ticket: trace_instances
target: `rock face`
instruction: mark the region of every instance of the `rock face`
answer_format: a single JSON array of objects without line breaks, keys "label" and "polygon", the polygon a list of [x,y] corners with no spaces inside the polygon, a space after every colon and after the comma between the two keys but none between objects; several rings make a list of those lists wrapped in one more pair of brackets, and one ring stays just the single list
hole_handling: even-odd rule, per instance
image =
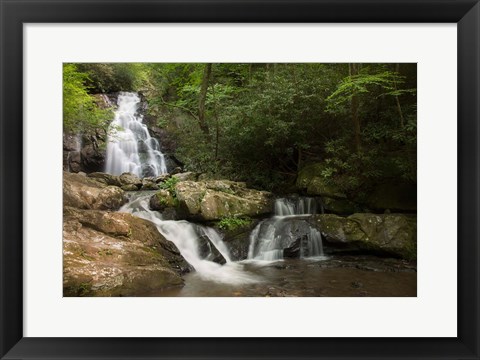
[{"label": "rock face", "polygon": [[249,248],[250,242],[250,235],[253,229],[256,227],[260,220],[256,219],[252,219],[252,221],[245,225],[236,228],[231,230],[222,229],[215,225],[215,230],[223,235],[223,240],[227,246],[230,252],[231,257],[233,261],[239,261],[247,259],[248,255]]},{"label": "rock face", "polygon": [[345,215],[360,211],[361,209],[359,205],[348,199],[346,195],[339,189],[326,181],[322,175],[322,171],[324,170],[324,165],[321,163],[312,163],[303,167],[299,172],[296,183],[297,188],[302,192],[312,196],[320,196],[322,199],[324,210],[332,213]]},{"label": "rock face", "polygon": [[128,176],[114,177],[107,174],[98,174],[92,177],[78,174],[64,172],[63,190],[64,202],[64,226],[63,230],[64,258],[64,296],[131,296],[148,295],[160,289],[184,285],[181,275],[191,269],[172,242],[166,240],[158,231],[155,225],[150,222],[126,213],[111,212],[101,210],[116,210],[127,201],[123,190],[110,183],[125,184],[134,184],[137,180]]},{"label": "rock face", "polygon": [[358,213],[347,217],[343,217],[331,214],[316,215],[312,217],[311,222],[321,232],[325,239],[330,245],[337,246],[353,250],[362,250],[396,256],[411,260],[416,259],[416,241],[417,237],[416,228],[416,217],[412,216],[397,214],[382,214],[382,215],[363,213]]},{"label": "rock face", "polygon": [[108,186],[101,182],[78,174],[64,172],[63,181],[63,200],[64,206],[69,206],[81,209],[114,210],[118,209],[127,202],[124,191],[115,186]]},{"label": "rock face", "polygon": [[90,172],[101,171],[105,166],[106,151],[93,144],[88,144],[83,147],[80,153],[81,155],[81,170],[88,173]]},{"label": "rock face", "polygon": [[266,214],[271,213],[273,209],[273,196],[269,192],[247,189],[245,183],[234,182],[223,180],[215,180],[213,181],[202,181],[198,182],[188,181],[183,181],[176,184],[175,191],[178,202],[178,206],[187,219],[202,221],[208,221],[219,220],[225,217],[241,216],[256,217]]},{"label": "rock face", "polygon": [[394,212],[401,212],[412,213],[416,212],[417,206],[417,192],[416,185],[412,183],[404,183],[401,179],[393,178],[386,179],[383,183],[378,184],[372,183],[366,184],[364,197],[360,198],[356,198],[352,195],[348,198],[344,193],[333,184],[326,181],[322,174],[326,166],[322,163],[311,163],[306,165],[299,171],[296,183],[297,189],[301,192],[313,196],[321,196],[324,204],[325,211],[337,214],[348,215],[358,212],[383,212],[387,210]]},{"label": "rock face", "polygon": [[175,246],[161,235],[152,223],[125,213],[116,213],[94,210],[80,210],[69,207],[64,209],[63,241],[64,267],[63,287],[65,296],[131,296],[148,295],[156,290],[183,285],[182,273],[189,271],[190,267],[181,256]]}]

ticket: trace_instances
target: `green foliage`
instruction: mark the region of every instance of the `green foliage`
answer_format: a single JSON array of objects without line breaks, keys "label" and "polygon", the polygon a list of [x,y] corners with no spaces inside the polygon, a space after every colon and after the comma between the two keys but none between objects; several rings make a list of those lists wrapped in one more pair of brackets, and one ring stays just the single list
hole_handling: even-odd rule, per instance
[{"label": "green foliage", "polygon": [[341,81],[334,92],[326,98],[328,104],[327,111],[335,112],[338,106],[346,102],[351,100],[352,96],[369,96],[374,98],[387,95],[392,96],[398,96],[406,94],[415,94],[417,89],[396,89],[405,82],[405,78],[397,73],[390,71],[382,71],[382,69],[373,72],[368,66],[362,69],[360,74],[346,77]]},{"label": "green foliage", "polygon": [[169,191],[169,192],[174,198],[176,197],[176,193],[175,188],[179,180],[175,177],[170,177],[163,182],[159,184],[160,189],[163,189]]},{"label": "green foliage", "polygon": [[95,132],[98,128],[105,129],[108,127],[108,123],[112,117],[112,112],[109,110],[101,109],[97,104],[94,98],[89,93],[86,84],[89,78],[87,74],[79,71],[75,64],[64,64],[63,69],[63,122],[65,131],[75,133],[82,133]]},{"label": "green foliage", "polygon": [[247,226],[251,223],[252,219],[245,217],[238,217],[232,216],[234,217],[225,217],[221,219],[218,223],[218,227],[221,229],[231,231],[241,227]]},{"label": "green foliage", "polygon": [[92,93],[112,93],[122,91],[137,91],[142,90],[148,86],[149,70],[148,65],[139,63],[83,63],[78,65],[79,70],[88,75],[86,83],[89,87]]},{"label": "green foliage", "polygon": [[[208,133],[199,126],[200,100],[205,64],[197,63],[111,64],[78,64],[66,69],[65,124],[101,124],[98,109],[89,94],[97,92],[141,91],[147,100],[149,115],[155,119],[155,123],[167,131],[175,148],[175,157],[185,164],[185,170],[205,173],[211,178],[225,178],[246,182],[252,187],[281,192],[291,191],[290,185],[294,184],[299,170],[306,162],[322,163],[322,177],[350,195],[360,196],[370,187],[389,181],[416,182],[416,64],[410,64],[283,64],[212,64],[211,75],[207,83],[204,117]],[[160,185],[174,195],[175,178]]]}]

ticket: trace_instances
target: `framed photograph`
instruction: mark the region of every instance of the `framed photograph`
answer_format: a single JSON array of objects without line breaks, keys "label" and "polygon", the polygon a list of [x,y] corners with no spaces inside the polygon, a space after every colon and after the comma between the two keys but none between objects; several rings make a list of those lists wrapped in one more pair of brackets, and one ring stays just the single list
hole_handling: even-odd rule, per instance
[{"label": "framed photograph", "polygon": [[480,6],[477,1],[302,1],[298,2],[266,1],[47,1],[24,2],[1,0],[0,219],[1,223],[0,354],[1,359],[67,358],[198,359],[221,358],[426,358],[479,359],[479,128]]}]

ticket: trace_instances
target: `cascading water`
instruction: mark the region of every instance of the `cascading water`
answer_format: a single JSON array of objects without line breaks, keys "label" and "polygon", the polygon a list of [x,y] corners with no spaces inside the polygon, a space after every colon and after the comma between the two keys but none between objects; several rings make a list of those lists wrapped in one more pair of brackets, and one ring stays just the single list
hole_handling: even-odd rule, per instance
[{"label": "cascading water", "polygon": [[[149,221],[155,224],[159,232],[167,239],[175,244],[187,262],[194,267],[198,274],[205,279],[222,283],[237,284],[258,282],[257,277],[243,271],[243,265],[238,263],[232,262],[229,250],[218,233],[212,228],[191,223],[187,221],[181,221],[163,220],[160,212],[149,210],[149,200],[152,194],[139,194],[137,198],[132,198],[130,202],[123,206],[119,211],[126,212]],[[211,260],[218,257],[219,253],[226,263],[222,265]]]},{"label": "cascading water", "polygon": [[140,100],[139,96],[135,93],[121,92],[118,97],[114,120],[110,124],[106,156],[106,172],[115,175],[120,175],[125,172],[130,172],[140,177],[153,176],[157,176],[161,174],[167,173],[167,169],[164,156],[160,150],[160,146],[157,140],[151,137],[146,125],[143,122],[143,116],[138,114],[137,111]]},{"label": "cascading water", "polygon": [[250,235],[250,241],[248,259],[263,260],[271,261],[283,259],[285,257],[298,257],[303,258],[320,256],[323,255],[323,248],[321,234],[318,230],[310,226],[305,219],[307,215],[317,214],[318,210],[318,206],[316,200],[312,198],[304,198],[300,197],[296,199],[283,198],[275,200],[275,214],[274,216],[259,223]]}]

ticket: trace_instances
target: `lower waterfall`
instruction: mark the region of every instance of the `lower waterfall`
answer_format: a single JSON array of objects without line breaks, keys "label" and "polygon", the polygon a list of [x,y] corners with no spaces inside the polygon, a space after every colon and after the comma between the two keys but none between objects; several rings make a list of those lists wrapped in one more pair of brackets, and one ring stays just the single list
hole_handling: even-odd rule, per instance
[{"label": "lower waterfall", "polygon": [[[236,284],[257,282],[258,278],[252,274],[243,271],[243,265],[232,261],[229,250],[223,241],[221,235],[214,229],[210,227],[194,224],[184,220],[177,221],[169,220],[163,220],[160,212],[149,210],[149,199],[153,193],[143,194],[138,194],[128,203],[122,207],[119,211],[129,213],[149,221],[155,224],[159,232],[168,240],[174,243],[186,261],[205,279],[223,283]],[[218,262],[224,262],[223,265]]]},{"label": "lower waterfall", "polygon": [[149,210],[149,200],[154,192],[138,192],[119,210],[147,220],[155,224],[159,232],[168,240],[174,243],[184,258],[203,279],[228,284],[244,284],[261,282],[261,278],[249,271],[244,271],[245,264],[254,261],[277,261],[286,258],[315,258],[323,255],[322,239],[320,232],[309,225],[307,218],[322,208],[313,198],[277,199],[275,203],[275,215],[260,222],[253,230],[250,235],[250,241],[247,262],[233,261],[229,250],[221,235],[214,228],[185,221],[164,220],[160,212]]},{"label": "lower waterfall", "polygon": [[318,204],[314,198],[308,198],[300,197],[296,199],[283,198],[275,200],[275,214],[274,216],[259,223],[250,235],[250,242],[248,255],[248,259],[272,261],[279,260],[288,257],[294,257],[305,258],[323,256],[323,248],[321,234],[318,230],[310,226],[306,219],[308,215],[316,214],[319,208],[322,212],[321,204]]}]

